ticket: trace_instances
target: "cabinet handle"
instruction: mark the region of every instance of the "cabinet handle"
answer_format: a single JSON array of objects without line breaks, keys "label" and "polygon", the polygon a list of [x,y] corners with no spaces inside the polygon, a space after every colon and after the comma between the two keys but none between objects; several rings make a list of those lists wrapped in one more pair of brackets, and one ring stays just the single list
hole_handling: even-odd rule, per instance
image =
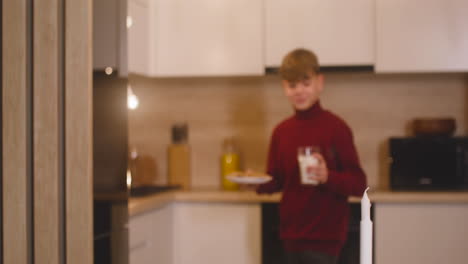
[{"label": "cabinet handle", "polygon": [[147,248],[149,247],[149,243],[146,239],[145,241],[142,241],[130,247],[130,251],[135,251],[141,249]]}]

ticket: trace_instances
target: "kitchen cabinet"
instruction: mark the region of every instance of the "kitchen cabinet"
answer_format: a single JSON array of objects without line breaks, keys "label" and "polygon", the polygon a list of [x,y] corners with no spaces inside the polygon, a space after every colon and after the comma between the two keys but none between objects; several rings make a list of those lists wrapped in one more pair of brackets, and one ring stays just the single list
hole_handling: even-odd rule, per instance
[{"label": "kitchen cabinet", "polygon": [[150,22],[152,19],[150,15],[150,4],[149,0],[129,0],[128,5],[129,22],[128,29],[128,66],[129,72],[142,75],[150,75],[151,51],[152,53],[151,46],[150,30],[151,26]]},{"label": "kitchen cabinet", "polygon": [[129,4],[129,11],[134,23],[130,28],[129,51],[130,72],[156,77],[211,76],[226,76],[261,75],[264,71],[263,61],[262,0],[220,0],[216,1],[206,0],[191,1],[175,0],[170,1],[160,0],[149,1],[139,0],[131,0]]},{"label": "kitchen cabinet", "polygon": [[377,38],[376,72],[462,72],[468,70],[468,18],[466,11],[468,7],[468,2],[461,0],[415,0],[411,1],[401,0],[376,0]]},{"label": "kitchen cabinet", "polygon": [[246,264],[260,264],[261,260],[261,210],[259,204],[203,203],[179,203],[174,206],[175,220],[175,242],[174,246],[175,252],[175,264],[199,264],[212,263],[235,264],[241,263]]},{"label": "kitchen cabinet", "polygon": [[237,204],[215,203],[177,203],[174,209],[175,217],[175,264],[195,264],[214,263],[235,264],[239,263],[252,264],[260,264],[261,258],[261,233],[260,229],[261,215],[259,204]]},{"label": "kitchen cabinet", "polygon": [[127,11],[127,0],[93,0],[93,70],[100,71],[110,68],[114,71],[118,71],[119,75],[123,77],[127,76],[127,71],[128,67],[127,62],[127,29],[126,25]]},{"label": "kitchen cabinet", "polygon": [[240,263],[249,264],[261,264],[261,210],[259,204],[235,203],[189,203],[180,202],[169,204],[161,208],[154,209],[141,214],[130,216],[129,227],[130,264],[148,264],[156,262],[162,264],[198,264],[213,263],[236,264]]},{"label": "kitchen cabinet", "polygon": [[173,264],[173,225],[174,221],[173,216],[173,205],[167,205],[163,207],[155,209],[141,214],[130,217],[129,224],[129,242],[130,252],[129,254],[130,264],[148,264],[152,263],[167,264]]},{"label": "kitchen cabinet", "polygon": [[377,203],[374,208],[375,216],[374,226],[375,252],[375,263],[382,264],[398,263],[401,264],[412,264],[416,263],[435,264],[443,263],[460,264],[466,263],[468,258],[468,253],[467,249],[468,241],[468,229],[465,227],[468,222],[468,204],[464,203],[452,203],[448,204],[440,203],[385,203],[381,204]]},{"label": "kitchen cabinet", "polygon": [[282,57],[290,50],[301,47],[313,50],[318,56],[322,66],[373,65],[375,61],[374,57],[375,35],[375,5],[373,0],[342,1],[336,0],[292,0],[288,1],[280,0],[269,0],[264,2],[265,8],[265,63],[267,67],[278,67],[281,63]]}]

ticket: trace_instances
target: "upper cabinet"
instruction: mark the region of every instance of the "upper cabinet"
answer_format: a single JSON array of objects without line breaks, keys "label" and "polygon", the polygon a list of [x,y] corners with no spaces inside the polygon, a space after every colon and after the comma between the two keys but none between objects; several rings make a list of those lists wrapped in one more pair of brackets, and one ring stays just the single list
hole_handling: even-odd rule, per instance
[{"label": "upper cabinet", "polygon": [[127,8],[127,0],[93,0],[93,69],[98,71],[112,68],[113,71],[117,70],[120,76],[126,76],[128,67],[127,64],[127,30],[126,26]]},{"label": "upper cabinet", "polygon": [[293,49],[301,47],[311,49],[318,55],[321,65],[328,66],[371,65],[375,63],[374,55],[375,29],[375,5],[373,0],[356,0],[352,1],[330,0],[268,0],[264,2],[265,6],[265,62],[267,67],[276,67],[280,65],[283,56]]},{"label": "upper cabinet", "polygon": [[[263,75],[265,67],[278,67],[284,55],[291,50],[301,47],[316,51],[322,66],[361,66],[374,65],[377,72],[435,72],[468,71],[468,15],[463,11],[468,10],[468,0],[356,0],[352,1],[330,0],[201,0],[194,1],[174,0],[128,0],[128,66],[130,72],[153,77],[222,76]],[[114,67],[125,69],[122,63],[127,57],[121,49],[127,45],[121,38],[126,34],[123,11],[121,0],[94,0],[95,16],[95,43],[94,62],[95,68]],[[117,26],[112,27],[113,20]]]},{"label": "upper cabinet", "polygon": [[377,26],[377,49],[376,72],[435,72],[468,71],[468,1],[462,0],[377,0],[376,12]]},{"label": "upper cabinet", "polygon": [[260,75],[264,73],[263,54],[263,37],[262,0],[201,0],[193,1],[173,0],[169,1],[161,0],[130,0],[129,9],[132,24],[129,29],[129,71],[149,76],[159,77],[194,76]]},{"label": "upper cabinet", "polygon": [[151,43],[150,32],[151,25],[150,6],[150,0],[129,0],[128,5],[128,66],[129,72],[144,75],[150,75],[150,66],[152,49],[150,48],[153,43]]}]

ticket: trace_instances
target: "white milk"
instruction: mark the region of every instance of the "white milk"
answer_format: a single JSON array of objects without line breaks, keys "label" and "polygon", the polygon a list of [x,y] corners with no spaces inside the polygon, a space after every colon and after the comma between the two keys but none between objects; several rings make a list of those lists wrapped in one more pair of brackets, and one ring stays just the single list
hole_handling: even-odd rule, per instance
[{"label": "white milk", "polygon": [[311,155],[298,155],[298,159],[300,171],[301,183],[304,184],[318,185],[319,183],[318,181],[312,178],[313,176],[314,178],[315,174],[309,171],[308,168],[318,166],[319,162],[317,158]]}]

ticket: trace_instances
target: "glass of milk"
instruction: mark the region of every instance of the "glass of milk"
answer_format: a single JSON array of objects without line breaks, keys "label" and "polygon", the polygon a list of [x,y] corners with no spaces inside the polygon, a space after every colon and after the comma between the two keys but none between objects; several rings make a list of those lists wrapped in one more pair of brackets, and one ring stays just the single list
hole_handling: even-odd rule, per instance
[{"label": "glass of milk", "polygon": [[315,146],[304,146],[298,148],[298,160],[300,172],[300,178],[302,184],[311,185],[318,185],[319,183],[315,178],[315,173],[313,172],[313,168],[318,166],[319,160],[312,154],[321,152],[319,148]]}]

